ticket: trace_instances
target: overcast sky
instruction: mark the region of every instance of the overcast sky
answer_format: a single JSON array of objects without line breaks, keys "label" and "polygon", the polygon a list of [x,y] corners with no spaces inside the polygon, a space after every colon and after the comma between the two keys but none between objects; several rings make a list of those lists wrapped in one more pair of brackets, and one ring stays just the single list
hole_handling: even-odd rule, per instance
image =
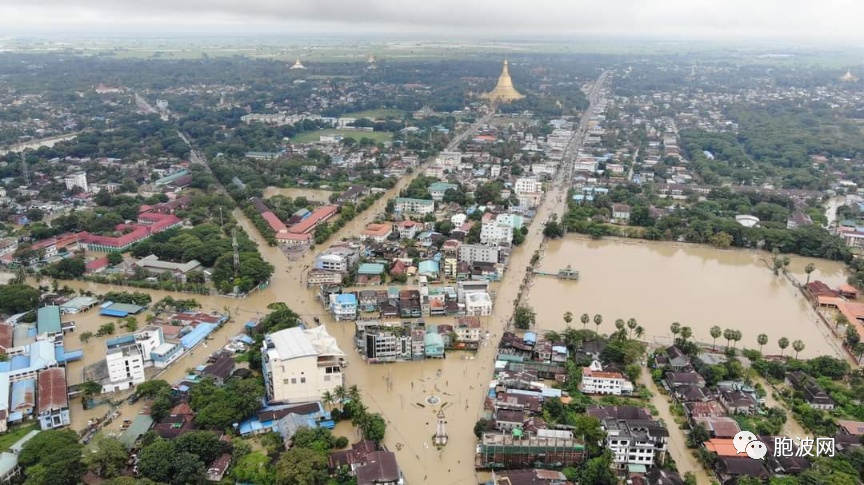
[{"label": "overcast sky", "polygon": [[561,35],[604,34],[685,38],[724,38],[734,40],[745,38],[798,38],[864,41],[864,30],[859,26],[864,13],[864,3],[859,0],[436,0],[0,0],[0,33],[41,32],[65,33],[108,32],[245,32],[321,33],[336,32],[372,33],[453,33],[471,36],[518,37],[522,35],[549,34]]}]

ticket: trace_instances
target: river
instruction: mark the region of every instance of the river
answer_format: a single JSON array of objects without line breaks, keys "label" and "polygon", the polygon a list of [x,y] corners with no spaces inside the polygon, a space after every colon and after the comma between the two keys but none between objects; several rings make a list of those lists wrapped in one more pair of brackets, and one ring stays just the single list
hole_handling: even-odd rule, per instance
[{"label": "river", "polygon": [[[763,252],[738,250],[722,250],[707,246],[630,240],[591,240],[575,236],[550,242],[541,262],[541,270],[555,272],[569,264],[580,271],[580,281],[561,281],[553,277],[537,277],[528,302],[537,311],[538,331],[561,330],[566,326],[561,316],[568,310],[578,316],[583,313],[603,315],[602,333],[613,333],[615,319],[635,318],[646,329],[644,340],[664,342],[671,338],[670,324],[675,321],[692,328],[695,340],[710,343],[709,329],[714,325],[739,330],[744,334],[739,346],[755,348],[757,334],[766,333],[770,339],[764,350],[768,354],[779,354],[777,339],[785,336],[792,341],[799,339],[807,344],[800,357],[838,354],[837,345],[829,336],[829,332],[816,318],[811,308],[795,287],[784,278],[775,276],[761,260],[771,256]],[[845,271],[842,263],[791,256],[790,273],[802,280],[806,279],[803,269],[808,262],[815,261],[817,269],[810,277],[834,285],[845,282]]]},{"label": "river", "polygon": [[77,134],[71,134],[69,135],[63,135],[29,141],[27,142],[16,144],[0,149],[0,156],[6,155],[8,153],[17,153],[29,149],[37,149],[42,146],[51,147],[60,142],[63,141],[71,140],[77,137]]}]

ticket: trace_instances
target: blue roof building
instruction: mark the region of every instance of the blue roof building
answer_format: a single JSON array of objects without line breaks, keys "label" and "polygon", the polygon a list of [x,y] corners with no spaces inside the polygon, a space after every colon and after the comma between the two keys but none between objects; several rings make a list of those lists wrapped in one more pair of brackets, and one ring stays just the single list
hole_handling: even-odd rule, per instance
[{"label": "blue roof building", "polygon": [[181,338],[181,344],[183,348],[190,349],[202,341],[214,331],[215,331],[218,325],[210,323],[203,322],[205,323],[200,323],[190,332]]},{"label": "blue roof building", "polygon": [[424,346],[425,356],[428,358],[444,358],[444,344],[443,337],[437,333],[429,331],[424,338]]},{"label": "blue roof building", "polygon": [[439,277],[439,263],[435,261],[430,260],[426,260],[420,262],[418,266],[418,275],[425,275],[437,278]]},{"label": "blue roof building", "polygon": [[380,263],[364,263],[359,266],[357,273],[359,275],[370,275],[370,276],[383,274],[385,271],[385,265]]}]

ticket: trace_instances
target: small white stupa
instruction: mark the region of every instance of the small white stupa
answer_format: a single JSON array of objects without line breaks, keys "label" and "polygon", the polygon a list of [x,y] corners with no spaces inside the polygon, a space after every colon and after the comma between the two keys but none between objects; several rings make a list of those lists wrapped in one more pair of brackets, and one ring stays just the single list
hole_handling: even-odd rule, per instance
[{"label": "small white stupa", "polygon": [[289,69],[306,69],[306,68],[301,62],[299,56],[296,60],[296,61],[292,67]]}]

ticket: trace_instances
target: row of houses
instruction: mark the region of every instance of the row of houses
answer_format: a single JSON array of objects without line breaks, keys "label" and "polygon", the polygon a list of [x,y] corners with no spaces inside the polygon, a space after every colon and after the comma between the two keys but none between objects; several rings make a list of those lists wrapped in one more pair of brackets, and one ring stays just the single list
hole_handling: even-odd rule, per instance
[{"label": "row of houses", "polygon": [[421,275],[417,286],[413,288],[397,287],[375,290],[342,291],[341,287],[322,285],[320,296],[336,321],[355,320],[362,318],[384,319],[397,318],[420,318],[426,316],[491,316],[493,303],[489,291],[488,281],[461,281],[455,286],[431,286],[425,276]]},{"label": "row of houses", "polygon": [[406,322],[390,322],[374,320],[359,320],[355,322],[355,344],[357,349],[369,363],[376,363],[417,360],[428,358],[444,358],[446,350],[478,350],[483,337],[480,317],[460,317],[455,319],[453,325],[446,324],[427,326],[422,320],[418,323]]}]

